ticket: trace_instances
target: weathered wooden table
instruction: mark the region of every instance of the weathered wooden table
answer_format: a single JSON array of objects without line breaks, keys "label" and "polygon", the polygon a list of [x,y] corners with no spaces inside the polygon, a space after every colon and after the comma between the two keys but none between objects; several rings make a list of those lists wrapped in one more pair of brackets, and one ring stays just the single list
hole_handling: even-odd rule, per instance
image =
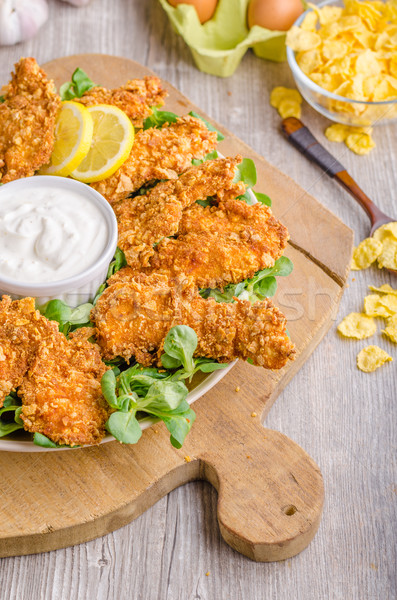
[{"label": "weathered wooden table", "polygon": [[[257,564],[231,550],[221,539],[216,521],[216,493],[208,483],[191,483],[171,493],[131,524],[109,535],[86,544],[45,554],[0,560],[0,599],[71,599],[219,600],[252,600],[272,598],[279,600],[395,599],[396,595],[396,529],[397,475],[396,471],[397,371],[393,362],[373,374],[363,374],[355,368],[355,355],[366,343],[340,339],[336,332],[336,323],[349,312],[360,310],[368,284],[397,283],[388,273],[374,269],[353,274],[334,326],[313,355],[277,401],[266,421],[268,427],[282,431],[302,446],[318,463],[325,478],[326,500],[322,523],[315,539],[303,553],[283,563]],[[269,92],[275,85],[292,85],[292,79],[287,66],[264,62],[248,52],[234,77],[223,80],[199,72],[194,66],[188,49],[174,33],[157,0],[93,0],[88,7],[77,9],[56,0],[50,0],[50,20],[33,41],[13,47],[0,49],[0,81],[7,81],[11,65],[22,56],[34,55],[41,64],[62,55],[98,51],[128,57],[147,65],[181,90],[199,106],[303,186],[354,229],[357,242],[369,232],[366,217],[347,195],[286,143],[279,132],[279,118],[268,102]],[[305,104],[302,116],[314,133],[335,154],[386,213],[397,215],[397,125],[380,126],[375,132],[377,147],[368,157],[356,157],[342,145],[329,143],[322,134],[327,122]],[[397,360],[397,348],[379,334],[369,342],[380,344]]]}]

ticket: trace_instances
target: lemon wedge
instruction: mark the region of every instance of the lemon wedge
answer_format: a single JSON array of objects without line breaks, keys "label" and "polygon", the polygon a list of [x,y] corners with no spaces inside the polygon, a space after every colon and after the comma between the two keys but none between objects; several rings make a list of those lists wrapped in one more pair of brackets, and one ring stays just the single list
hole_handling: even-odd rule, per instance
[{"label": "lemon wedge", "polygon": [[72,177],[86,183],[92,183],[108,178],[123,164],[130,154],[134,139],[134,128],[130,120],[122,110],[112,105],[99,104],[87,108],[93,120],[94,129],[91,147],[88,153],[79,165],[71,173]]},{"label": "lemon wedge", "polygon": [[54,147],[49,164],[45,165],[40,169],[39,174],[46,175],[68,176],[81,162],[90,149],[93,135],[93,120],[87,108],[81,104],[70,101],[62,102],[62,106],[57,118],[55,129],[55,142]]}]

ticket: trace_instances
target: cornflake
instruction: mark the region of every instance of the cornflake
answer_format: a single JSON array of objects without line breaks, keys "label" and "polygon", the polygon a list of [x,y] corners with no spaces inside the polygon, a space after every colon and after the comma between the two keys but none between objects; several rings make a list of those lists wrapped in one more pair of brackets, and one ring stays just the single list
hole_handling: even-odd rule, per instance
[{"label": "cornflake", "polygon": [[358,339],[365,339],[375,334],[377,330],[376,324],[373,318],[361,313],[351,313],[346,316],[338,326],[337,329],[343,336]]},{"label": "cornflake", "polygon": [[301,117],[301,104],[303,100],[301,94],[297,90],[283,87],[284,86],[278,86],[272,90],[270,97],[270,104],[277,109],[282,118],[286,118],[292,116],[299,118]]},{"label": "cornflake", "polygon": [[368,373],[374,371],[380,367],[386,362],[394,360],[388,354],[388,353],[379,347],[374,345],[369,346],[361,350],[357,356],[357,367],[361,370]]},{"label": "cornflake", "polygon": [[395,270],[397,269],[397,222],[393,222],[383,225],[374,232],[374,238],[382,243],[382,252],[377,259],[379,268],[384,267]]},{"label": "cornflake", "polygon": [[370,237],[365,239],[354,249],[352,259],[351,270],[360,270],[368,268],[372,264],[374,263],[381,254],[383,249],[383,245],[380,241]]},{"label": "cornflake", "polygon": [[382,286],[378,287],[371,285],[368,286],[370,290],[376,292],[386,294],[396,294],[397,296],[397,289],[392,288],[389,284],[383,284]]},{"label": "cornflake", "polygon": [[380,295],[376,294],[372,294],[364,297],[364,309],[366,314],[371,317],[380,317],[387,318],[393,315],[395,313],[390,310],[388,306],[384,304],[383,299]]},{"label": "cornflake", "polygon": [[386,328],[382,331],[392,342],[397,343],[397,315],[394,315],[388,319]]},{"label": "cornflake", "polygon": [[373,139],[370,135],[361,133],[351,133],[346,137],[345,142],[346,146],[356,154],[361,155],[365,155],[369,153],[376,145]]}]

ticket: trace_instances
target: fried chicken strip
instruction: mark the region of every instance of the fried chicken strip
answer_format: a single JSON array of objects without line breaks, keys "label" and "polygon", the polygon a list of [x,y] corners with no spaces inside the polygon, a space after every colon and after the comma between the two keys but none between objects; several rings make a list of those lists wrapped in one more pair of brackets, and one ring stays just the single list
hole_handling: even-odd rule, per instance
[{"label": "fried chicken strip", "polygon": [[25,429],[29,431],[42,433],[57,443],[71,445],[98,444],[105,435],[105,424],[109,416],[109,408],[101,392],[101,377],[107,369],[106,365],[102,362],[98,347],[86,340],[93,334],[92,328],[79,329],[67,339],[60,331],[50,339],[40,343],[33,362],[18,391],[22,399],[23,408],[21,414]]},{"label": "fried chicken strip", "polygon": [[155,180],[168,179],[176,179],[178,175],[190,167],[193,158],[200,159],[216,148],[217,140],[217,132],[210,132],[202,120],[189,116],[178,119],[176,123],[166,124],[161,128],[151,128],[137,133],[133,147],[129,157],[121,167],[109,178],[91,185],[111,203],[121,200],[147,183]]},{"label": "fried chicken strip", "polygon": [[150,261],[150,267],[144,270],[145,273],[160,272],[172,277],[183,274],[193,278],[194,283],[201,288],[221,288],[230,283],[237,283],[253,276],[259,270],[271,267],[284,251],[289,236],[287,230],[273,215],[269,208],[260,204],[250,206],[238,199],[227,199],[216,206],[203,208],[200,204],[195,203],[183,211],[176,239],[165,238],[158,244]]},{"label": "fried chicken strip", "polygon": [[209,196],[216,196],[220,198],[232,191],[234,196],[245,192],[245,186],[242,182],[233,183],[237,165],[242,159],[238,155],[235,159],[218,159],[207,161],[200,165],[192,167],[186,171],[177,179],[159,183],[146,194],[132,198],[127,198],[113,205],[117,219],[119,236],[118,245],[124,252],[129,265],[138,269],[142,266],[148,266],[148,260],[154,253],[153,245],[159,242],[162,238],[176,234],[182,215],[182,211],[199,199],[205,199]]},{"label": "fried chicken strip", "polygon": [[25,177],[32,176],[36,170],[49,161],[54,145],[55,120],[62,101],[56,92],[52,81],[47,79],[45,72],[38,65],[34,58],[22,58],[15,66],[15,71],[5,93],[5,100],[0,105],[0,179],[2,183]]},{"label": "fried chicken strip", "polygon": [[293,358],[294,347],[286,332],[286,319],[269,299],[251,305],[248,301],[238,301],[232,304],[218,303],[214,300],[201,298],[192,282],[184,278],[169,280],[166,276],[158,274],[147,275],[141,274],[131,277],[131,271],[126,269],[126,276],[120,271],[100,297],[91,314],[96,326],[97,339],[105,360],[120,356],[128,360],[133,357],[143,365],[160,364],[160,357],[164,340],[171,327],[182,324],[192,327],[197,334],[198,344],[195,355],[212,358],[222,362],[228,362],[236,358],[251,359],[254,364],[265,368],[278,369],[284,366],[289,358]]},{"label": "fried chicken strip", "polygon": [[58,324],[47,320],[35,308],[34,298],[24,298],[13,302],[9,296],[3,296],[0,305],[0,408],[3,404],[4,399],[10,392],[16,390],[30,366],[41,341],[49,339],[58,333]]},{"label": "fried chicken strip", "polygon": [[125,112],[132,122],[134,126],[141,127],[145,118],[151,115],[153,106],[162,106],[164,103],[164,98],[168,95],[166,90],[162,86],[160,79],[153,76],[147,76],[142,79],[129,80],[124,86],[110,90],[103,87],[97,86],[89,90],[80,98],[75,100],[87,106],[91,106],[99,104],[108,104],[116,106]]}]

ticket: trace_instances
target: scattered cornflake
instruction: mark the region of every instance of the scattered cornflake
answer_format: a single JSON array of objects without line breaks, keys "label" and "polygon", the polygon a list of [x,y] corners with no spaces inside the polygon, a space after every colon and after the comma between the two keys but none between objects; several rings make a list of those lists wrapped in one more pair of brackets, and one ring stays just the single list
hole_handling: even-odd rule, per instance
[{"label": "scattered cornflake", "polygon": [[246,456],[247,459],[251,459],[251,456],[250,455],[246,455]]},{"label": "scattered cornflake", "polygon": [[387,294],[380,296],[380,304],[386,308],[390,313],[388,316],[394,316],[397,312],[397,296],[394,294]]},{"label": "scattered cornflake", "polygon": [[272,91],[270,97],[270,103],[272,107],[278,108],[279,104],[285,99],[289,99],[296,102],[301,105],[302,101],[302,97],[298,91],[294,89],[281,86],[276,86]]},{"label": "scattered cornflake", "polygon": [[380,317],[387,318],[393,315],[393,312],[389,308],[383,301],[384,297],[377,294],[370,294],[364,298],[364,309],[367,316],[374,317]]},{"label": "scattered cornflake", "polygon": [[239,392],[240,390],[240,386],[238,386],[235,388],[235,392]]},{"label": "scattered cornflake", "polygon": [[365,239],[354,249],[352,258],[351,267],[352,270],[360,270],[365,269],[375,262],[382,252],[383,248],[382,242],[371,237]]},{"label": "scattered cornflake", "polygon": [[374,238],[382,243],[382,252],[378,258],[378,264],[379,268],[385,267],[390,269],[397,270],[397,222],[390,222],[377,229],[374,233]]},{"label": "scattered cornflake", "polygon": [[397,343],[397,315],[394,315],[388,319],[386,328],[382,331],[392,342]]},{"label": "scattered cornflake", "polygon": [[337,142],[344,142],[350,134],[361,134],[372,135],[372,127],[355,127],[337,123],[334,123],[328,127],[325,131],[325,135],[330,141]]},{"label": "scattered cornflake", "polygon": [[394,360],[390,357],[387,352],[377,346],[367,346],[358,353],[357,358],[357,367],[364,372],[370,373],[374,371],[380,367],[386,362]]},{"label": "scattered cornflake", "polygon": [[297,102],[286,99],[279,104],[278,109],[279,114],[283,118],[294,117],[300,119],[301,117],[301,106]]},{"label": "scattered cornflake", "polygon": [[378,287],[371,285],[368,286],[370,290],[376,292],[384,294],[393,294],[397,295],[397,289],[392,288],[389,284],[383,284],[382,286]]},{"label": "scattered cornflake", "polygon": [[335,123],[326,128],[324,133],[328,140],[334,142],[344,142],[348,134],[346,125]]},{"label": "scattered cornflake", "polygon": [[210,573],[208,570],[206,573],[207,578],[209,576],[210,574]]},{"label": "scattered cornflake", "polygon": [[351,133],[346,137],[345,142],[346,146],[356,154],[359,155],[365,155],[369,153],[376,145],[371,135],[363,133]]},{"label": "scattered cornflake", "polygon": [[283,87],[284,86],[278,86],[272,90],[270,97],[270,105],[277,109],[282,118],[286,118],[292,116],[299,118],[301,117],[301,104],[303,100],[301,95],[297,90]]},{"label": "scattered cornflake", "polygon": [[257,416],[257,413],[256,412],[252,412],[251,414],[251,418],[252,416],[253,418]]},{"label": "scattered cornflake", "polygon": [[346,316],[338,326],[337,329],[344,337],[359,339],[365,339],[375,334],[377,330],[376,324],[373,318],[362,313],[351,313]]},{"label": "scattered cornflake", "polygon": [[191,462],[191,457],[188,455],[187,454],[184,458],[185,462],[187,462],[187,463]]}]

